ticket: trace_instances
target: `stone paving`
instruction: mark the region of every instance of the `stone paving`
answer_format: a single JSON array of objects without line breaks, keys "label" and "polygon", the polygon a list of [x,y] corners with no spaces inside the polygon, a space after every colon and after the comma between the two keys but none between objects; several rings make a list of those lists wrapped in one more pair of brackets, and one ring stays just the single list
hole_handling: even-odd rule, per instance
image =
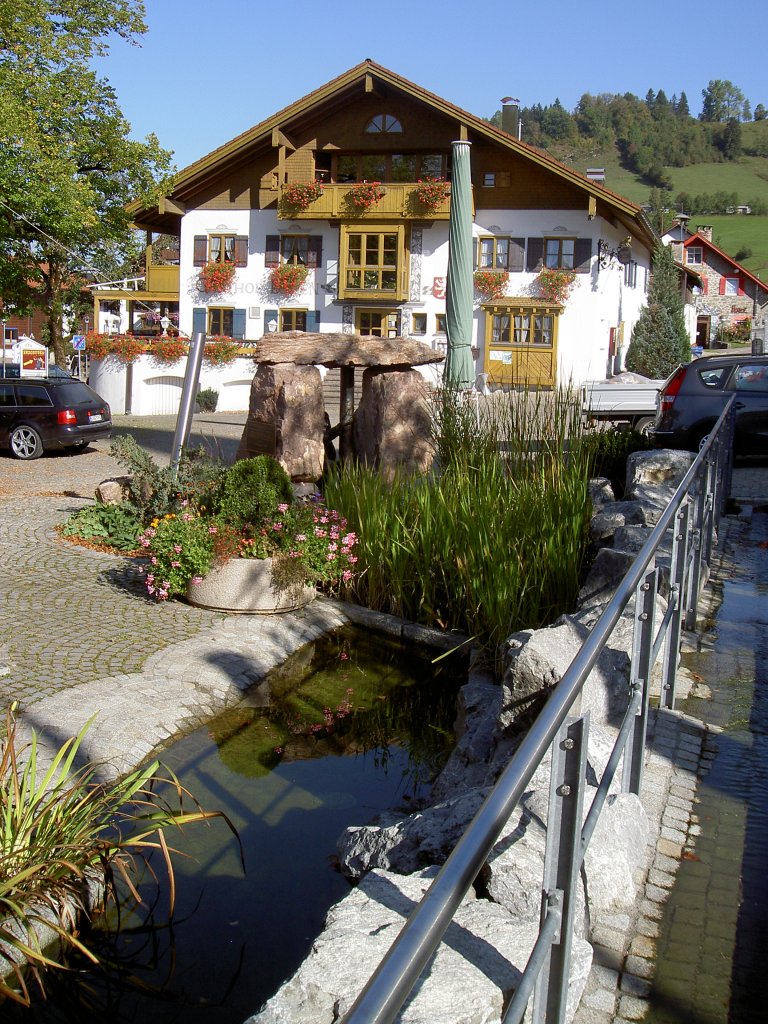
[{"label": "stone paving", "polygon": [[[0,637],[0,694],[5,704],[18,700],[22,718],[56,746],[95,714],[83,753],[104,766],[103,775],[114,776],[138,763],[179,731],[186,731],[243,696],[243,692],[292,651],[324,631],[347,621],[341,609],[319,599],[300,612],[268,617],[228,616],[174,602],[158,606],[145,595],[134,561],[73,546],[61,540],[54,528],[93,491],[88,485],[79,491],[22,495],[0,498],[0,615],[5,626]],[[680,860],[691,852],[700,828],[695,812],[697,782],[714,755],[716,730],[678,712],[656,711],[650,717],[644,801],[651,823],[652,841],[638,879],[640,895],[633,913],[619,913],[595,923],[595,962],[575,1024],[605,1024],[639,1020],[646,1014],[654,971],[655,941]],[[768,470],[739,470],[734,477],[734,492],[749,501],[768,497]]]},{"label": "stone paving", "polygon": [[17,700],[22,723],[35,729],[55,747],[95,715],[82,752],[103,767],[104,776],[119,774],[136,765],[177,732],[187,731],[242,697],[242,693],[304,643],[348,620],[334,604],[318,600],[300,612],[273,616],[230,616],[173,602],[158,605],[146,595],[135,561],[78,547],[61,540],[54,528],[74,509],[83,506],[82,500],[57,496],[0,501],[0,562],[3,584],[0,594],[0,615],[5,626],[0,643],[0,695],[5,706]]},{"label": "stone paving", "polygon": [[[740,899],[739,870],[731,863],[721,863],[715,872],[698,860],[697,844],[711,847],[718,829],[729,823],[708,822],[705,837],[699,814],[699,785],[716,757],[720,728],[676,711],[656,709],[649,714],[648,743],[642,798],[650,822],[649,841],[644,864],[635,877],[638,897],[632,912],[600,918],[592,933],[595,960],[574,1024],[628,1024],[648,1017],[657,969],[657,945],[672,889],[688,888],[675,912],[675,931],[664,952],[665,998],[676,995],[680,1008],[688,1005],[701,1021],[726,1021],[730,966],[717,942],[707,942],[707,934],[716,940],[724,928],[734,930]],[[730,560],[739,558],[739,534],[758,503],[768,501],[768,469],[740,469],[735,472],[732,493],[740,502],[733,514],[721,520],[721,537],[712,569],[713,579],[727,572]],[[678,677],[678,705],[687,695],[708,697],[706,683],[694,681],[683,668]],[[705,588],[699,610],[700,622],[711,620],[718,597],[711,588]],[[689,636],[683,639],[683,651],[707,645],[707,637]],[[682,860],[694,862],[681,880],[678,873]],[[679,1009],[673,1020],[692,1019]],[[691,935],[697,939],[704,934],[700,950]]]}]

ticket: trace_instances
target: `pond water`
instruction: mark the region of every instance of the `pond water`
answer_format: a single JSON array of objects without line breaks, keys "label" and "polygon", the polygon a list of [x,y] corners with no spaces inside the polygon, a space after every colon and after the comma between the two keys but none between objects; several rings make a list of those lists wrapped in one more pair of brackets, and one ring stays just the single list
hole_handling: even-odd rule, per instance
[{"label": "pond water", "polygon": [[242,1022],[259,1007],[299,965],[322,927],[327,909],[350,890],[335,864],[335,841],[346,826],[366,823],[383,808],[414,808],[452,748],[457,689],[466,679],[466,665],[451,657],[433,666],[428,655],[408,650],[377,635],[347,628],[306,646],[255,688],[246,702],[174,744],[161,757],[206,809],[224,810],[237,828],[242,843],[244,870],[238,846],[222,821],[191,826],[168,840],[189,857],[175,857],[176,909],[169,922],[166,886],[143,885],[152,912],[123,913],[119,931],[96,942],[112,963],[106,972],[75,962],[76,975],[52,974],[46,981],[49,999],[24,1012],[3,1005],[3,1020],[102,1022]]}]

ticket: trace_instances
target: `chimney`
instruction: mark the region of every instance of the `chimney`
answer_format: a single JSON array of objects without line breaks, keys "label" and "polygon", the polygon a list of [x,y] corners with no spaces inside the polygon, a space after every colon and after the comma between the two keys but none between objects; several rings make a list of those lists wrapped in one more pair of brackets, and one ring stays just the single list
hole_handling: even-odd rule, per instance
[{"label": "chimney", "polygon": [[711,225],[701,225],[697,224],[697,233],[702,237],[708,241],[712,242],[712,232],[713,230]]},{"label": "chimney", "polygon": [[516,138],[519,138],[519,100],[509,97],[505,97],[501,99],[502,107],[502,130]]}]

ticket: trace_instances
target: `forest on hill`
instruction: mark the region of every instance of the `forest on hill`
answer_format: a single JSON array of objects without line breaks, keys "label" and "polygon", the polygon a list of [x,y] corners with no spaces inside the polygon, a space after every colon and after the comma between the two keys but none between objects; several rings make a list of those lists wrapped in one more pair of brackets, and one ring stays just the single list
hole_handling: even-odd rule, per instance
[{"label": "forest on hill", "polygon": [[[605,168],[605,186],[649,208],[650,218],[659,232],[669,227],[675,210],[715,225],[714,242],[754,272],[768,268],[768,111],[759,97],[755,106],[731,81],[711,80],[702,92],[702,113],[693,117],[685,91],[668,98],[664,91],[649,89],[644,99],[631,94],[584,94],[573,111],[566,110],[558,99],[546,106],[539,104],[520,108],[521,140],[544,150],[565,163],[583,172],[589,167]],[[498,110],[490,120],[500,128],[503,114]]]}]

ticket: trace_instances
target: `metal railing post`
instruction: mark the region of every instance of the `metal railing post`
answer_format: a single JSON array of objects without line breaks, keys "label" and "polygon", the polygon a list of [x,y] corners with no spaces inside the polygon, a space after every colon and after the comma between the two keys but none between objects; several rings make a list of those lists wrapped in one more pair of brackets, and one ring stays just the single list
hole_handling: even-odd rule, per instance
[{"label": "metal railing post", "polygon": [[193,335],[191,347],[187,359],[187,363],[172,447],[171,461],[170,465],[174,479],[176,478],[184,447],[188,444],[205,343],[206,335],[198,332]]},{"label": "metal railing post", "polygon": [[565,1020],[570,966],[576,889],[579,883],[581,860],[581,836],[588,737],[588,713],[578,718],[566,719],[552,746],[549,804],[545,853],[541,920],[544,925],[552,905],[561,902],[562,919],[559,930],[553,935],[553,944],[539,974],[534,992],[532,1024],[561,1024]]},{"label": "metal railing post", "polygon": [[685,585],[689,536],[690,505],[686,499],[676,514],[673,526],[673,535],[669,600],[672,610],[663,659],[661,706],[670,709],[674,708],[676,684],[676,672],[679,650],[682,618],[684,609]]},{"label": "metal railing post", "polygon": [[659,570],[655,568],[647,573],[645,577],[637,586],[635,600],[635,618],[630,676],[630,687],[642,686],[642,698],[633,729],[629,736],[625,750],[622,777],[622,791],[639,795],[642,783],[649,700],[656,604]]}]

